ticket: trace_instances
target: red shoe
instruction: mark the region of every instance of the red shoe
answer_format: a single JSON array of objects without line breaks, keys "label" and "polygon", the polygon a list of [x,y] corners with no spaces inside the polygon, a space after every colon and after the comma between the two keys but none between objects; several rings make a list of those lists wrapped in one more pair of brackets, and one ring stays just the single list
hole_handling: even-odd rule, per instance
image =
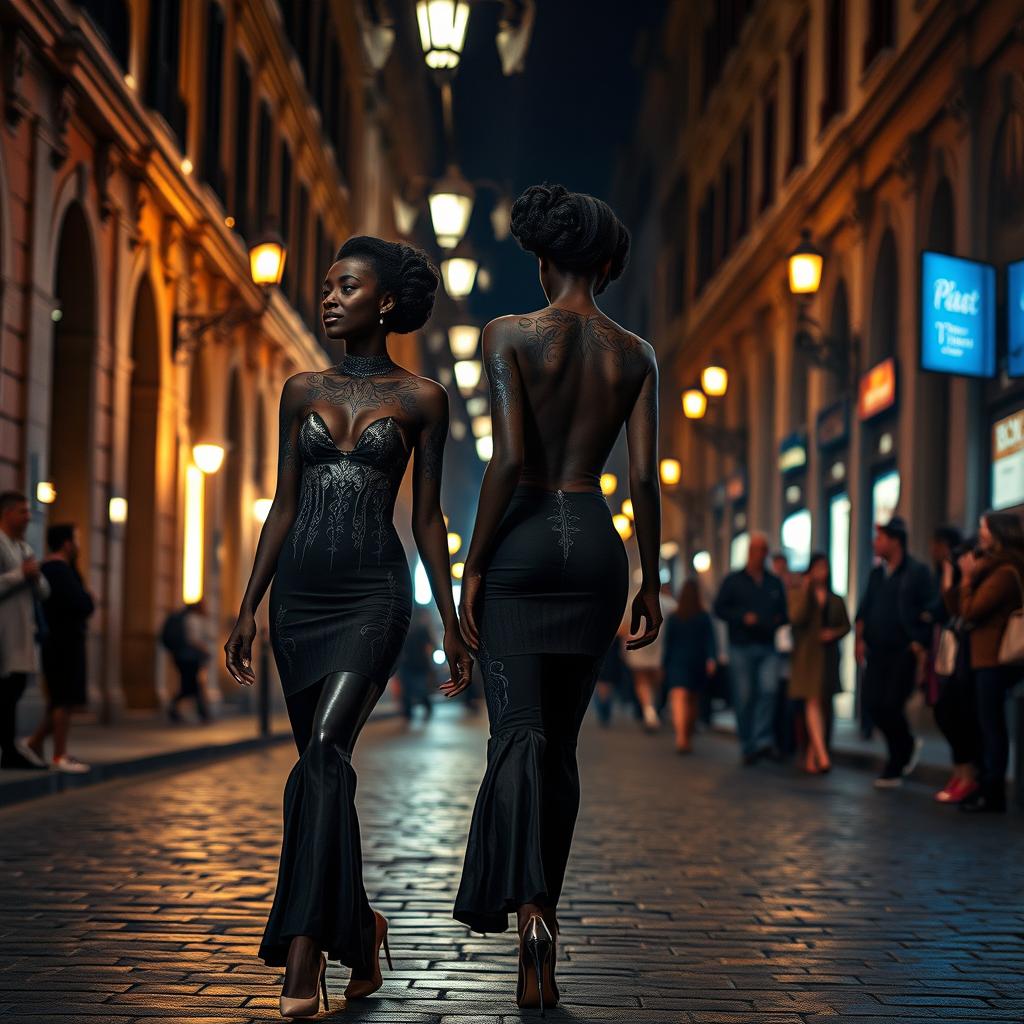
[{"label": "red shoe", "polygon": [[959,804],[975,793],[980,789],[979,783],[973,780],[961,780],[959,785],[951,802]]},{"label": "red shoe", "polygon": [[939,802],[946,803],[951,803],[956,802],[956,794],[964,781],[953,775],[948,781],[943,789],[936,793],[934,799]]}]

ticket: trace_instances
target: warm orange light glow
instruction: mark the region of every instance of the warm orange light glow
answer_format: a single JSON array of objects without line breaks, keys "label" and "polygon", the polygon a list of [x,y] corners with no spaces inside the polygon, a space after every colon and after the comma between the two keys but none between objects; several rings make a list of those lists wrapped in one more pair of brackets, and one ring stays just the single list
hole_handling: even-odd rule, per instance
[{"label": "warm orange light glow", "polygon": [[620,513],[613,516],[613,523],[614,527],[623,540],[628,540],[632,535],[632,524],[630,518],[624,514]]},{"label": "warm orange light glow", "polygon": [[621,513],[626,516],[632,521],[634,517],[634,513],[632,500],[627,498],[622,502],[621,509]]},{"label": "warm orange light glow", "polygon": [[725,395],[728,387],[728,372],[720,366],[708,366],[703,370],[701,383],[703,391],[710,397],[721,397]]},{"label": "warm orange light glow", "polygon": [[447,536],[448,551],[449,555],[453,555],[458,552],[462,545],[462,538],[457,532],[449,532]]},{"label": "warm orange light glow", "polygon": [[603,473],[600,478],[600,486],[603,495],[607,496],[612,494],[616,491],[618,482],[615,474],[611,473]]},{"label": "warm orange light glow", "polygon": [[194,603],[203,597],[203,565],[204,505],[205,473],[196,465],[189,465],[186,469],[184,511],[184,543],[182,597],[186,604]]},{"label": "warm orange light glow", "polygon": [[668,486],[673,486],[679,483],[681,479],[681,465],[678,459],[671,458],[663,458],[660,463],[660,476],[662,483]]},{"label": "warm orange light glow", "polygon": [[813,244],[809,231],[804,228],[800,242],[788,258],[789,289],[793,295],[813,295],[817,293],[821,280],[823,260],[822,254]]},{"label": "warm orange light glow", "polygon": [[707,397],[702,390],[694,388],[684,392],[682,396],[682,405],[685,417],[689,419],[701,419],[705,414],[707,406]]}]

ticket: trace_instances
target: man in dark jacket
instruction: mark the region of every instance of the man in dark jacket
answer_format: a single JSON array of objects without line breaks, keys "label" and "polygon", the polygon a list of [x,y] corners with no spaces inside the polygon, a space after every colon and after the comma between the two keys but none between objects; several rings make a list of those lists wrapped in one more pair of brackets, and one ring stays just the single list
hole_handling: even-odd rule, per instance
[{"label": "man in dark jacket", "polygon": [[785,591],[779,578],[765,568],[769,542],[763,533],[755,533],[750,537],[747,566],[731,573],[723,581],[713,608],[715,614],[727,624],[729,640],[729,673],[732,686],[734,707],[744,764],[754,764],[761,756],[778,757],[774,736],[774,713],[780,666],[780,659],[775,647],[775,631],[788,621]]},{"label": "man in dark jacket", "polygon": [[895,788],[916,766],[922,743],[911,734],[904,709],[918,679],[922,677],[931,636],[930,610],[936,598],[936,588],[928,567],[914,559],[907,553],[907,527],[902,517],[894,516],[891,520],[876,527],[874,550],[881,562],[871,572],[856,618],[856,650],[858,663],[864,666],[862,689],[865,710],[884,735],[889,755],[882,773],[874,782],[878,788]]},{"label": "man in dark jacket", "polygon": [[41,564],[41,570],[49,584],[51,594],[42,604],[48,629],[42,644],[42,660],[47,696],[47,707],[42,721],[27,744],[36,756],[43,757],[45,738],[53,736],[52,767],[68,774],[88,773],[90,766],[67,753],[72,708],[87,704],[86,669],[86,641],[87,621],[94,611],[94,600],[86,588],[78,567],[80,551],[78,528],[73,523],[52,524],[47,531],[48,559]]}]

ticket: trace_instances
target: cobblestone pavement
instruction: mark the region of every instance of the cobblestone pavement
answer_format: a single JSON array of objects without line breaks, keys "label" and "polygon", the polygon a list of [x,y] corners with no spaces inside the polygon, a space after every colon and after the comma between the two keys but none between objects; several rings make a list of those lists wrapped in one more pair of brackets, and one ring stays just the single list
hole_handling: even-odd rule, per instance
[{"label": "cobblestone pavement", "polygon": [[[1020,1022],[1024,1013],[1024,831],[1020,817],[974,819],[934,804],[923,786],[876,794],[867,775],[839,770],[824,778],[802,778],[786,767],[740,768],[731,743],[703,736],[697,756],[680,760],[664,736],[649,739],[625,721],[606,733],[589,724],[582,741],[585,799],[563,910],[562,1008],[548,1016],[556,1020],[791,1024],[835,1020],[863,1024],[913,1020]],[[265,969],[254,956],[275,878],[282,785],[294,751],[284,746],[191,770],[108,784],[0,811],[0,1022],[262,1021],[275,1019],[280,972]],[[429,726],[404,733],[397,722],[371,723],[357,752],[367,891],[390,920],[395,967],[378,996],[346,1009],[341,994],[347,975],[335,964],[329,971],[335,1018],[403,1024],[496,1024],[539,1016],[514,1009],[514,956],[511,936],[473,937],[449,918],[472,804],[484,759],[483,725],[440,714]]]}]

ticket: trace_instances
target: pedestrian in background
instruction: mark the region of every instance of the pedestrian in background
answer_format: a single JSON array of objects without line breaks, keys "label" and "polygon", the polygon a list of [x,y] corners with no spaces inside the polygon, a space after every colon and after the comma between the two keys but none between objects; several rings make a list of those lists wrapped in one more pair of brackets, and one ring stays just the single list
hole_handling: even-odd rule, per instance
[{"label": "pedestrian in background", "polygon": [[812,774],[828,772],[831,768],[827,739],[832,700],[836,693],[841,692],[839,642],[851,629],[844,600],[832,590],[829,558],[821,552],[813,554],[799,585],[788,592],[788,612],[793,631],[794,646],[790,684],[790,697],[803,701],[806,741],[805,771]]},{"label": "pedestrian in background", "polygon": [[30,675],[38,671],[37,635],[42,619],[38,603],[49,597],[50,589],[32,549],[24,539],[30,519],[29,503],[25,495],[15,491],[0,492],[0,768],[9,769],[47,768],[47,764],[25,744],[17,739],[17,705],[25,690]]},{"label": "pedestrian in background", "polygon": [[977,768],[981,755],[981,735],[978,720],[974,682],[970,662],[970,630],[965,628],[961,616],[948,614],[946,602],[955,603],[958,599],[947,592],[959,589],[962,578],[960,563],[971,556],[978,542],[976,537],[971,537],[953,550],[941,568],[943,628],[952,632],[956,642],[956,653],[950,671],[944,675],[937,674],[938,694],[933,710],[936,723],[949,744],[953,766],[952,774],[945,786],[935,794],[935,799],[942,803],[958,804],[978,790]]},{"label": "pedestrian in background", "polygon": [[675,735],[675,750],[682,755],[692,751],[692,739],[699,713],[700,699],[717,668],[717,655],[712,621],[704,606],[698,583],[692,576],[684,582],[679,592],[676,610],[665,618],[664,637],[664,676]]},{"label": "pedestrian in background", "polygon": [[26,742],[36,756],[43,760],[46,738],[53,737],[52,766],[65,773],[80,774],[90,771],[90,767],[67,752],[72,709],[87,704],[86,667],[86,632],[88,619],[95,611],[94,600],[86,588],[78,567],[80,551],[78,528],[72,523],[50,525],[47,531],[48,558],[42,563],[41,570],[50,587],[50,596],[42,603],[48,629],[42,644],[42,662],[47,698],[46,711],[35,732]]},{"label": "pedestrian in background", "polygon": [[[627,647],[624,652],[624,660],[633,677],[636,697],[641,709],[643,728],[649,733],[656,732],[660,725],[660,718],[657,710],[663,681],[663,652],[664,634],[662,630],[652,642],[643,647],[631,649]],[[662,616],[666,617],[675,611],[676,603],[667,584],[662,584],[659,595]]]},{"label": "pedestrian in background", "polygon": [[436,644],[424,610],[418,608],[415,613],[398,661],[397,672],[400,683],[403,715],[407,722],[412,722],[415,706],[423,706],[425,720],[432,716],[432,707],[428,692],[433,662],[433,654]]},{"label": "pedestrian in background", "polygon": [[988,511],[980,519],[977,550],[962,557],[959,563],[962,575],[960,585],[955,584],[951,565],[945,569],[943,582],[944,598],[951,614],[960,616],[970,636],[970,662],[982,740],[980,784],[978,790],[960,801],[961,809],[970,812],[1005,812],[1005,780],[1009,756],[1009,743],[1006,715],[1006,696],[1022,674],[1020,666],[1000,664],[1000,649],[1010,615],[1021,607],[1024,588],[1024,530],[1018,517],[1012,513]]},{"label": "pedestrian in background", "polygon": [[599,669],[595,687],[594,704],[599,723],[607,728],[611,723],[616,696],[622,698],[625,690],[629,691],[628,699],[632,699],[632,685],[631,678],[623,657],[624,639],[628,634],[628,621],[624,618],[607,651]]},{"label": "pedestrian in background", "polygon": [[178,705],[184,700],[193,699],[199,718],[204,722],[209,721],[210,717],[202,688],[201,675],[211,656],[210,644],[207,634],[204,600],[187,604],[170,614],[165,621],[162,633],[163,646],[170,652],[179,675],[179,686],[177,694],[171,699],[168,709],[168,714],[173,723],[182,721]]},{"label": "pedestrian in background", "polygon": [[779,758],[774,736],[774,712],[779,672],[779,656],[776,650],[776,631],[788,621],[785,592],[782,582],[764,566],[769,551],[767,537],[762,533],[753,533],[750,539],[747,566],[726,575],[712,610],[728,625],[729,645],[729,667],[738,732],[744,764],[751,765],[763,757]]},{"label": "pedestrian in background", "polygon": [[907,550],[908,536],[906,524],[901,517],[895,516],[886,523],[876,525],[874,551],[880,562],[872,569],[856,618],[856,659],[864,666],[863,699],[871,720],[884,735],[887,747],[887,760],[874,785],[879,788],[895,788],[916,768],[922,744],[911,732],[906,715],[905,706],[917,682],[922,678],[932,630],[925,613],[933,604],[936,591],[928,567],[911,557]]},{"label": "pedestrian in background", "polygon": [[963,543],[962,531],[953,524],[945,524],[937,527],[933,532],[930,549],[935,595],[932,607],[925,612],[925,619],[931,627],[931,641],[927,663],[924,690],[927,704],[934,708],[939,698],[942,682],[935,667],[941,630],[949,618],[942,595],[943,565],[954,558],[954,553]]}]

